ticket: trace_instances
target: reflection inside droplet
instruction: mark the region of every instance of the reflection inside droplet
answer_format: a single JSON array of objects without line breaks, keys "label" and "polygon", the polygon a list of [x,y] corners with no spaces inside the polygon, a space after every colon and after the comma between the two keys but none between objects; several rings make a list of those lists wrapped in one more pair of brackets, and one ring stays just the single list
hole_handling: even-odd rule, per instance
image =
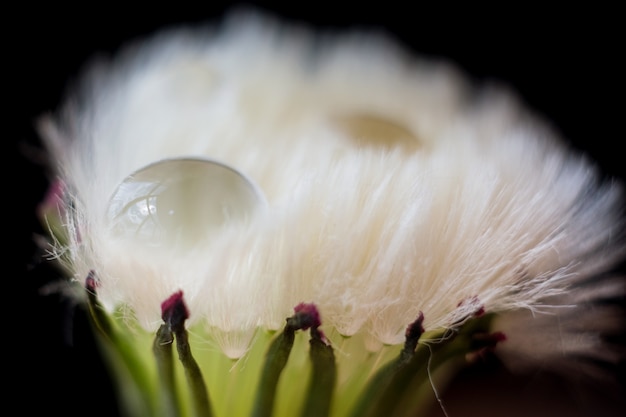
[{"label": "reflection inside droplet", "polygon": [[227,166],[217,162],[199,159],[169,159],[152,164],[128,176],[118,187],[110,200],[108,214],[112,231],[119,237],[130,238],[152,246],[189,248],[204,240],[208,239],[224,226],[237,224],[247,221],[254,212],[266,205],[265,200],[256,186],[242,174]]}]

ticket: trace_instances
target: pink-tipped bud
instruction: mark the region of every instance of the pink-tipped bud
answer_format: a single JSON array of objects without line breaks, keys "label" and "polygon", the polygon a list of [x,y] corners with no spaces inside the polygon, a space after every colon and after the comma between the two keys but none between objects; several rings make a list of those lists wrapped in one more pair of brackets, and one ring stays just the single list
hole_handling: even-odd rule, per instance
[{"label": "pink-tipped bud", "polygon": [[475,317],[480,317],[484,315],[485,313],[485,308],[483,304],[482,304],[477,296],[474,296],[463,299],[457,305],[457,307],[465,306],[466,305],[470,305],[475,308],[475,309],[472,314]]},{"label": "pink-tipped bud", "polygon": [[189,316],[189,312],[183,300],[183,291],[179,291],[174,293],[161,304],[162,316],[163,321],[168,324],[173,328],[181,325]]},{"label": "pink-tipped bud", "polygon": [[497,331],[490,334],[491,337],[494,342],[494,345],[500,342],[506,341],[507,339],[506,335],[502,332]]},{"label": "pink-tipped bud", "polygon": [[43,200],[40,204],[38,209],[41,215],[53,213],[57,213],[59,215],[63,215],[64,207],[64,196],[66,188],[64,182],[59,179],[55,179],[57,180],[52,181],[45,195]]},{"label": "pink-tipped bud", "polygon": [[423,322],[424,320],[424,315],[421,310],[416,320],[407,326],[405,333],[405,337],[407,340],[412,339],[418,339],[424,332]]},{"label": "pink-tipped bud", "polygon": [[318,310],[315,304],[311,303],[301,303],[294,307],[295,317],[297,317],[298,327],[302,330],[306,330],[310,328],[317,329],[321,324],[321,318]]},{"label": "pink-tipped bud", "polygon": [[467,354],[466,359],[470,362],[475,362],[482,359],[483,360],[493,352],[499,342],[503,342],[507,339],[504,333],[498,331],[491,333],[478,333],[473,336],[474,351]]},{"label": "pink-tipped bud", "polygon": [[95,272],[94,270],[90,270],[85,280],[85,288],[90,292],[95,294],[96,290],[99,285],[99,281],[96,277]]}]

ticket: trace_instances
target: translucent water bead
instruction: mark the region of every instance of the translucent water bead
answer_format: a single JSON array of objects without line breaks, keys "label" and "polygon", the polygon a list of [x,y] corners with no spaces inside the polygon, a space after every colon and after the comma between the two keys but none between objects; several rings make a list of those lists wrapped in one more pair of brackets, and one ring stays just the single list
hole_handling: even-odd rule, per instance
[{"label": "translucent water bead", "polygon": [[130,175],[121,183],[113,194],[109,204],[108,215],[113,233],[118,237],[130,239],[155,247],[187,249],[214,236],[221,228],[246,222],[253,213],[266,206],[266,202],[262,194],[255,184],[238,171],[221,163],[209,160],[185,158],[165,160],[151,164]]}]

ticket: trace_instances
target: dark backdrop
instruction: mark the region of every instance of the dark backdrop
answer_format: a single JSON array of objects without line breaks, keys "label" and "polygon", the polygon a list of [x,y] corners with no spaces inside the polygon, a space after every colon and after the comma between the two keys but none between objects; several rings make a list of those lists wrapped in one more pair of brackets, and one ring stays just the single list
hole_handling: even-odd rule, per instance
[{"label": "dark backdrop", "polygon": [[[25,8],[4,15],[5,78],[4,123],[9,126],[7,147],[4,152],[5,228],[16,240],[4,241],[9,250],[5,256],[11,266],[6,294],[4,355],[11,394],[5,398],[14,415],[59,414],[67,416],[117,416],[110,383],[87,331],[84,315],[55,296],[41,297],[39,289],[59,276],[53,268],[40,262],[41,256],[32,237],[42,231],[33,211],[46,189],[47,179],[32,122],[35,117],[59,104],[66,83],[79,71],[81,65],[96,52],[111,52],[127,40],[147,34],[168,24],[204,22],[217,17],[232,4],[226,3],[200,7],[175,2],[164,6],[151,6],[140,9],[109,6]],[[539,7],[509,5],[505,8],[457,8],[447,4],[437,7],[416,4],[414,8],[390,3],[354,6],[346,11],[341,3],[280,5],[272,2],[255,2],[258,6],[290,18],[326,27],[356,27],[385,29],[419,54],[452,60],[478,82],[502,81],[517,90],[526,104],[545,116],[572,144],[596,159],[607,174],[624,177],[623,81],[624,65],[618,61],[623,52],[623,30],[615,10],[566,8],[550,13]],[[602,390],[591,388],[584,396],[590,397],[582,408],[577,405],[580,395],[559,379],[543,373],[512,377],[494,363],[479,370],[470,369],[446,396],[451,417],[501,415],[495,411],[502,403],[511,407],[506,415],[523,415],[534,407],[536,415],[553,415],[556,407],[572,415],[618,415],[617,408],[625,406],[603,396]],[[475,378],[469,385],[464,376]],[[443,415],[436,409],[432,416]]]}]

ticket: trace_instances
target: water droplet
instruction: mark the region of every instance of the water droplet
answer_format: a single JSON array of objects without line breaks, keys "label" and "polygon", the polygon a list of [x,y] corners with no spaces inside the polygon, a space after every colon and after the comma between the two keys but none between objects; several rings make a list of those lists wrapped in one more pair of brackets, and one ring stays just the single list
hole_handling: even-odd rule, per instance
[{"label": "water droplet", "polygon": [[225,226],[246,223],[254,213],[267,205],[262,194],[255,184],[238,171],[218,162],[200,159],[168,159],[147,166],[128,176],[118,187],[110,200],[108,212],[111,229],[119,237],[131,239],[150,246],[184,248],[189,248],[212,237]]}]

